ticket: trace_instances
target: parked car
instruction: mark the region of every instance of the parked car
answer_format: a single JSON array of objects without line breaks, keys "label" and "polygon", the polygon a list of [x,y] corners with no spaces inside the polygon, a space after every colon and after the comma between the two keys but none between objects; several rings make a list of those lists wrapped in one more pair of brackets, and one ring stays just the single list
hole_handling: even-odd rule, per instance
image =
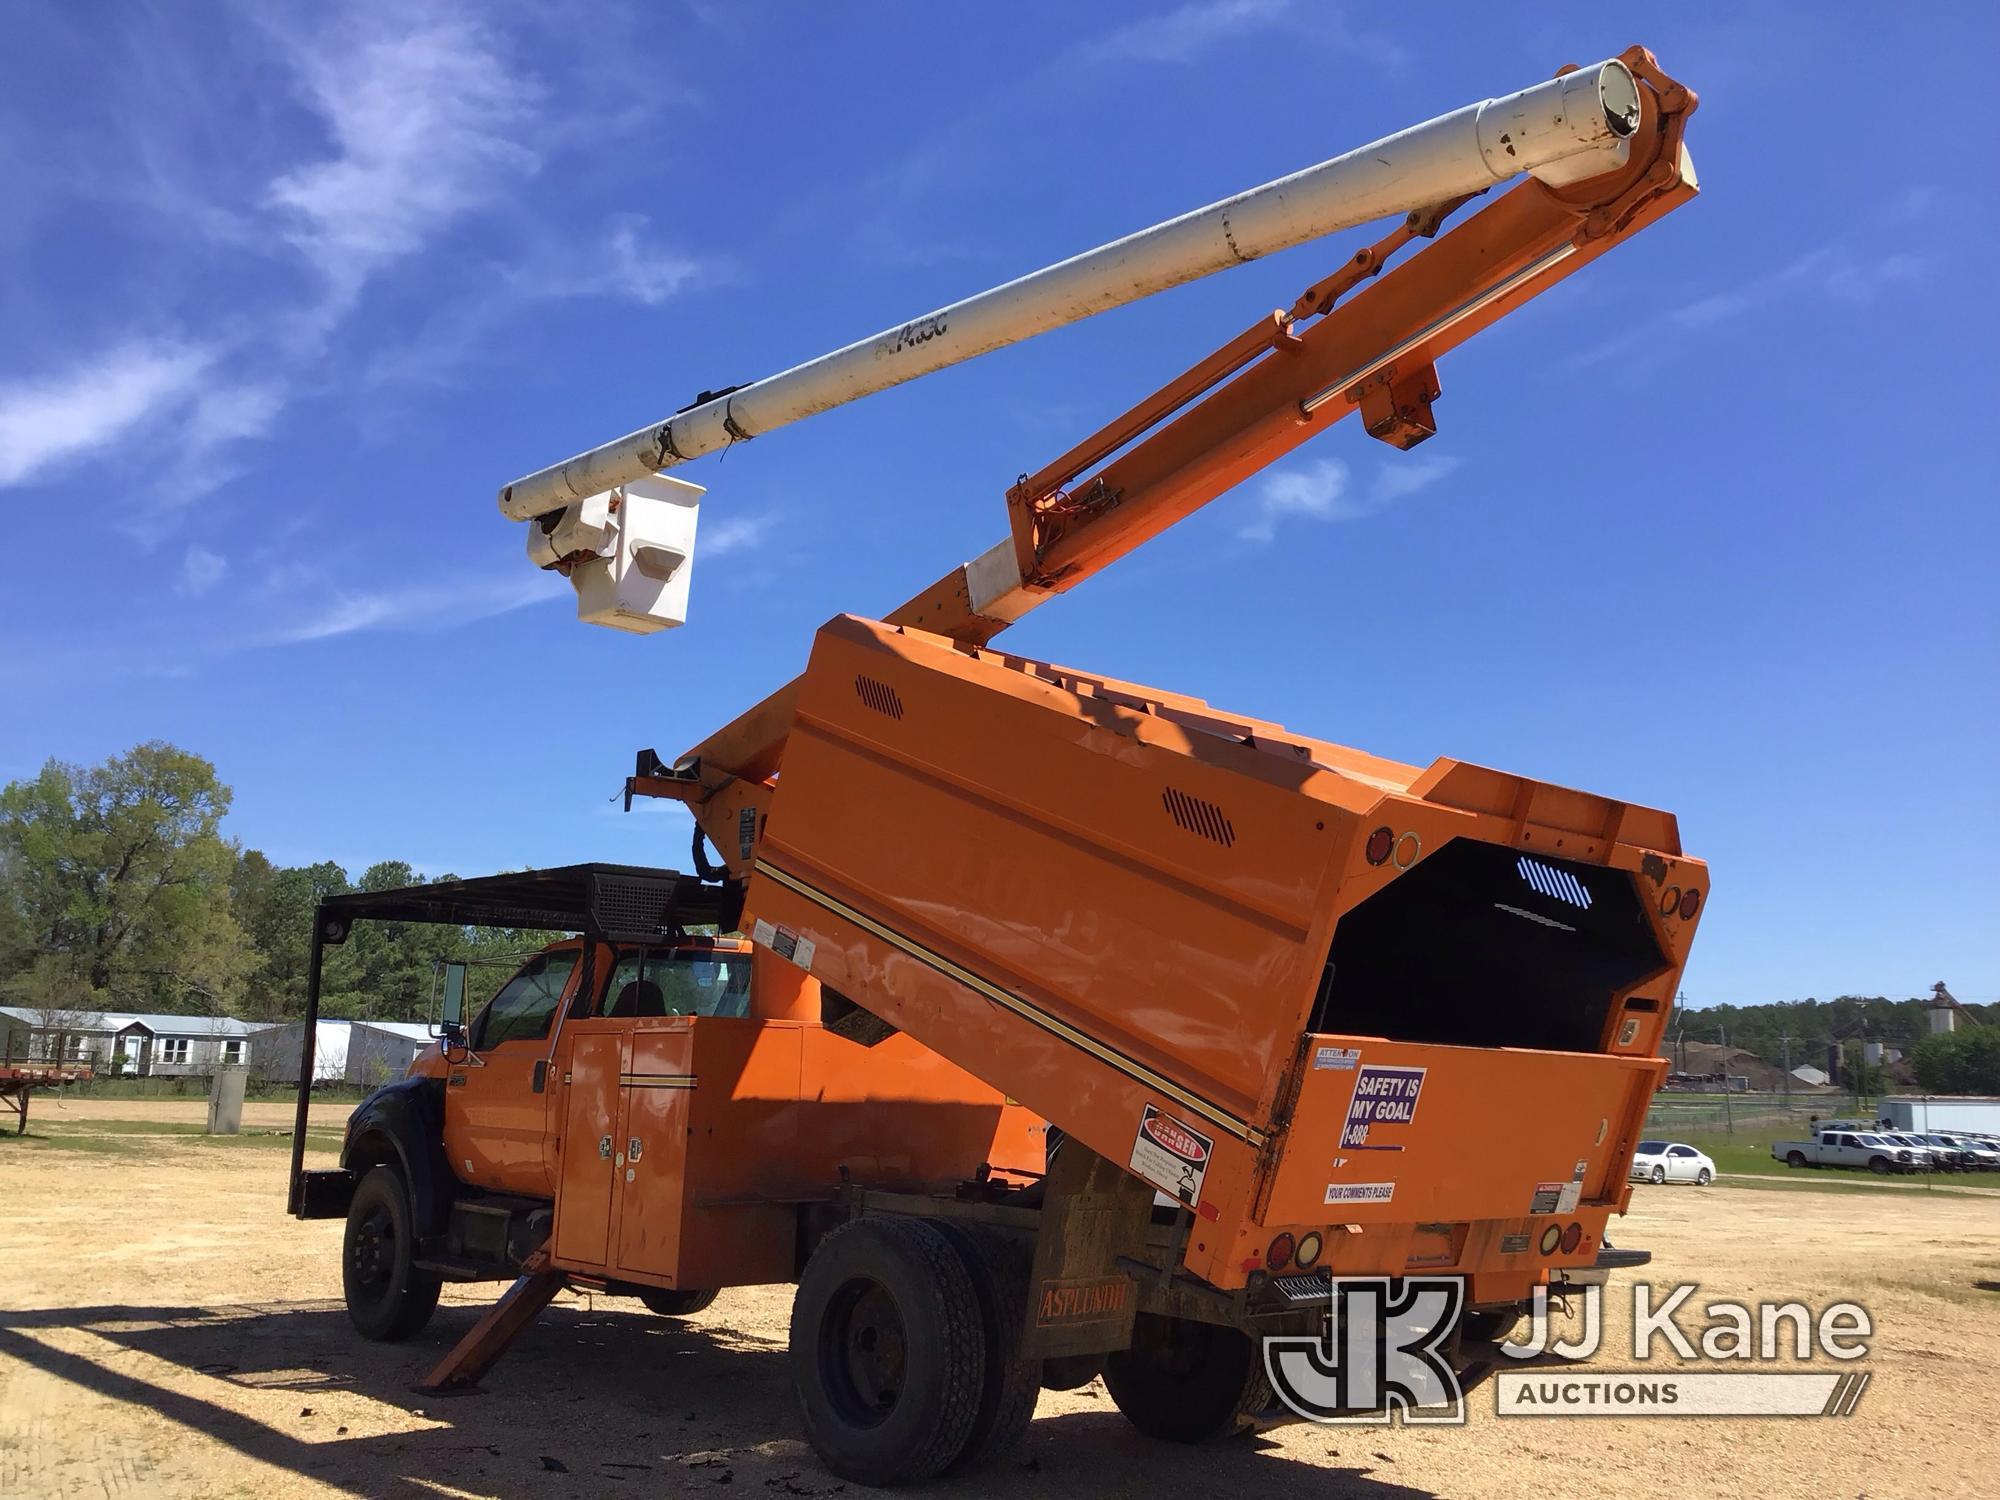
[{"label": "parked car", "polygon": [[1879,1174],[1927,1170],[1933,1162],[1927,1148],[1900,1145],[1875,1132],[1822,1131],[1809,1141],[1777,1141],[1772,1144],[1770,1155],[1794,1168],[1813,1166],[1866,1168]]},{"label": "parked car", "polygon": [[2000,1170],[2000,1150],[1989,1143],[1971,1137],[1936,1133],[1918,1136],[1918,1139],[1935,1150],[1947,1154],[1962,1170]]},{"label": "parked car", "polygon": [[1630,1172],[1631,1179],[1659,1184],[1669,1182],[1691,1182],[1703,1187],[1712,1182],[1717,1174],[1713,1159],[1689,1145],[1658,1140],[1640,1142],[1635,1154]]}]

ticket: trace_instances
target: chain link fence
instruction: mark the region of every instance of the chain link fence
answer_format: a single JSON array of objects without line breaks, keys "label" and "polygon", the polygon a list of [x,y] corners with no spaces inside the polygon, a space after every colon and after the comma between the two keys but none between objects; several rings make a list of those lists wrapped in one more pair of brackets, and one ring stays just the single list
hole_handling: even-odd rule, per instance
[{"label": "chain link fence", "polygon": [[1875,1101],[1871,1097],[1830,1093],[1767,1093],[1746,1092],[1709,1094],[1657,1093],[1648,1111],[1645,1127],[1647,1136],[1671,1137],[1747,1133],[1766,1136],[1806,1136],[1813,1118],[1875,1120]]}]

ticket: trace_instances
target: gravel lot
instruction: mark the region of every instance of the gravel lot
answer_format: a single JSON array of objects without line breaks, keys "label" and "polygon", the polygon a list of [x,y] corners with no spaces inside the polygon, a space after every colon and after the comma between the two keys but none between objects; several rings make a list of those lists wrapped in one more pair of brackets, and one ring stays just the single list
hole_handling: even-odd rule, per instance
[{"label": "gravel lot", "polygon": [[[494,1288],[453,1291],[425,1338],[401,1347],[366,1345],[351,1334],[338,1299],[338,1224],[296,1224],[282,1215],[285,1144],[277,1135],[230,1145],[131,1129],[135,1122],[200,1122],[201,1103],[78,1101],[61,1110],[38,1101],[34,1122],[49,1138],[0,1145],[0,1496],[499,1496],[741,1492],[823,1496],[849,1489],[823,1471],[800,1439],[784,1362],[789,1288],[738,1290],[684,1325],[652,1317],[632,1303],[566,1294],[487,1379],[485,1393],[438,1401],[408,1387],[472,1321]],[[1201,1451],[1162,1447],[1132,1432],[1099,1386],[1044,1398],[1027,1442],[1000,1472],[934,1487],[941,1494],[1427,1496],[1744,1494],[1815,1497],[1995,1494],[2000,1457],[2000,1200],[1993,1197],[1718,1187],[1641,1189],[1617,1240],[1654,1249],[1656,1281],[1699,1279],[1706,1297],[1860,1299],[1876,1317],[1871,1386],[1857,1414],[1843,1420],[1528,1420],[1495,1418],[1490,1390],[1473,1393],[1469,1426],[1450,1430],[1289,1427]],[[1631,1368],[1623,1297],[1612,1297],[1604,1368]],[[256,1105],[251,1129],[289,1125],[288,1106]],[[337,1128],[342,1107],[315,1114],[314,1131]]]}]

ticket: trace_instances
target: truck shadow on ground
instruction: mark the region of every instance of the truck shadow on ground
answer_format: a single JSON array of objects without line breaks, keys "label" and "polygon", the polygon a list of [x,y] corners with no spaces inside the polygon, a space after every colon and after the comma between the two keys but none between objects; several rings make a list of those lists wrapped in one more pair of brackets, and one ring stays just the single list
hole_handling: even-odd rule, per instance
[{"label": "truck shadow on ground", "polygon": [[[0,1313],[0,1353],[84,1393],[144,1408],[197,1439],[158,1456],[160,1489],[171,1491],[181,1471],[201,1490],[207,1443],[350,1495],[433,1499],[439,1493],[613,1495],[749,1484],[776,1494],[814,1496],[859,1490],[823,1470],[800,1434],[782,1341],[732,1325],[727,1299],[695,1320],[659,1319],[627,1303],[564,1298],[528,1330],[476,1394],[437,1399],[410,1388],[477,1318],[476,1304],[448,1304],[424,1336],[400,1346],[360,1342],[337,1302],[277,1303],[221,1307],[117,1306]],[[1382,1480],[1368,1434],[1350,1429],[1311,1440],[1331,1463],[1306,1463],[1256,1435],[1196,1450],[1152,1442],[1130,1428],[1098,1386],[1091,1389],[1105,1410],[1049,1413],[1038,1418],[1020,1449],[997,1467],[925,1487],[938,1494],[1290,1494],[1420,1500],[1431,1493]],[[102,1421],[80,1403],[75,1421]]]}]

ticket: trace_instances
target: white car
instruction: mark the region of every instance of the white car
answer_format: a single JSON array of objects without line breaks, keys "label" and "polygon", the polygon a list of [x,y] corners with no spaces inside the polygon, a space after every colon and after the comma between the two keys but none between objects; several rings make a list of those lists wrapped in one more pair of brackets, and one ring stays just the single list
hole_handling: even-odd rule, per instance
[{"label": "white car", "polygon": [[1659,1140],[1645,1140],[1638,1145],[1629,1174],[1632,1180],[1641,1180],[1657,1184],[1669,1182],[1690,1182],[1705,1187],[1717,1176],[1713,1159],[1690,1146]]}]

